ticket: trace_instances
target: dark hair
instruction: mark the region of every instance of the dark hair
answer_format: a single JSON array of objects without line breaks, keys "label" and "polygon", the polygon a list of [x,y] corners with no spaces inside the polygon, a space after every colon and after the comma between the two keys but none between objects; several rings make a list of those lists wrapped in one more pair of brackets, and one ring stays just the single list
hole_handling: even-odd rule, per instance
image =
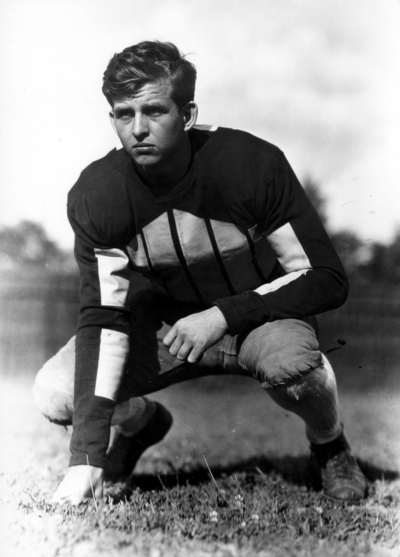
[{"label": "dark hair", "polygon": [[115,54],[110,61],[104,74],[102,91],[112,107],[114,100],[131,97],[145,84],[161,80],[169,80],[173,88],[171,96],[179,108],[183,108],[188,102],[194,99],[196,76],[196,70],[194,65],[186,60],[174,44],[168,42],[152,41],[145,41],[124,49],[121,53]]}]

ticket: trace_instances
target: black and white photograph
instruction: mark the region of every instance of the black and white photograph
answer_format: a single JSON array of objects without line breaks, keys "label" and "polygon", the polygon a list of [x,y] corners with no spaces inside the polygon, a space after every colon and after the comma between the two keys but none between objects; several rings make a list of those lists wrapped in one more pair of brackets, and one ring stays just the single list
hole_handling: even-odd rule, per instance
[{"label": "black and white photograph", "polygon": [[2,0],[0,14],[0,554],[5,557],[391,557],[400,556],[400,0],[247,0]]}]

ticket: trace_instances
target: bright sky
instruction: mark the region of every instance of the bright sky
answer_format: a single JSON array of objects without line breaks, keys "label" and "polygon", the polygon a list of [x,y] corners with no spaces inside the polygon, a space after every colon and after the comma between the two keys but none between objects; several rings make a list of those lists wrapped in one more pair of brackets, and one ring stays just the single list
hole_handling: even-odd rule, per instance
[{"label": "bright sky", "polygon": [[247,130],[277,145],[284,151],[300,179],[310,176],[319,183],[328,199],[328,211],[331,227],[353,229],[365,240],[389,241],[400,224],[400,31],[400,2],[396,0],[246,0],[20,0],[2,0],[0,7],[0,68],[1,72],[0,135],[0,225],[8,225],[27,218],[42,223],[51,237],[65,247],[72,246],[73,239],[65,213],[66,196],[82,169],[118,144],[108,120],[108,106],[101,93],[102,75],[111,55],[141,40],[169,40],[176,44],[198,68],[197,101],[199,105],[199,123],[217,124]]}]

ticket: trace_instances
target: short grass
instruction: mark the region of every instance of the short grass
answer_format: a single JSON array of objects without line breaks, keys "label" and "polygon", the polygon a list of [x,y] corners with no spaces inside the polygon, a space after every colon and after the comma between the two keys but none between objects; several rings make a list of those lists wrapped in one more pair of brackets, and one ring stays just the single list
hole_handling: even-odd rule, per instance
[{"label": "short grass", "polygon": [[323,556],[400,556],[400,482],[398,474],[400,466],[400,447],[397,424],[400,416],[399,393],[395,391],[364,390],[360,395],[353,391],[341,393],[343,419],[355,452],[369,480],[369,498],[359,506],[347,506],[324,499],[312,481],[308,468],[308,449],[301,421],[273,404],[255,382],[240,378],[206,378],[172,387],[151,397],[165,403],[174,412],[175,425],[164,441],[146,453],[128,482],[107,486],[105,502],[101,505],[91,502],[76,508],[52,506],[47,502],[64,473],[68,457],[69,432],[47,423],[34,409],[27,380],[1,382],[2,414],[1,492],[2,552],[3,557],[20,556],[126,556],[173,557],[213,555],[218,557]]}]

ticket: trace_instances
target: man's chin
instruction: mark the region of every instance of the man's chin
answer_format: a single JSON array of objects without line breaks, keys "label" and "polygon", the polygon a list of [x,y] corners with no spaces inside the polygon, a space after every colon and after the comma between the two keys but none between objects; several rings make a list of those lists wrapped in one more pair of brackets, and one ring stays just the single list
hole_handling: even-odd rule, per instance
[{"label": "man's chin", "polygon": [[147,154],[131,153],[131,157],[133,161],[136,165],[144,167],[149,166],[156,166],[159,162],[159,157],[153,154]]}]

